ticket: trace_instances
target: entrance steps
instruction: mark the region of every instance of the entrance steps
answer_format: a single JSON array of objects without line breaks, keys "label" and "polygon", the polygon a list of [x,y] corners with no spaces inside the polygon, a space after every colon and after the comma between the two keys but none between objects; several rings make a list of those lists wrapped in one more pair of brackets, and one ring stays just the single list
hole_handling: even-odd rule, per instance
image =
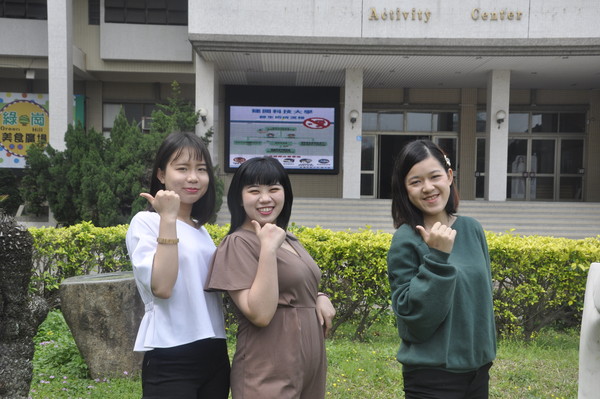
[{"label": "entrance steps", "polygon": [[[485,230],[498,233],[505,233],[511,230],[513,234],[551,236],[578,239],[589,237],[596,237],[600,235],[600,203],[570,202],[532,202],[512,201],[498,202],[461,200],[458,214],[474,217],[480,222]],[[304,198],[295,198],[290,222],[300,226],[313,227],[318,226],[336,231],[343,230],[357,230],[368,226],[372,229],[391,233],[395,232],[391,215],[391,200],[379,199]],[[217,224],[229,223],[230,217],[225,198],[217,219]]]}]

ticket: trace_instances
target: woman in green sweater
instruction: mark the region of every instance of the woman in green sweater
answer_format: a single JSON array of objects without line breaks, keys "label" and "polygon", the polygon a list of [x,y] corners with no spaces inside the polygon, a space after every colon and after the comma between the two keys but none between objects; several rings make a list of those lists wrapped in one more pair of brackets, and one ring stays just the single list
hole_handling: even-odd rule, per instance
[{"label": "woman in green sweater", "polygon": [[429,140],[419,140],[408,143],[402,150],[395,163],[392,180],[392,214],[396,230],[388,255],[388,275],[391,287],[392,306],[396,315],[399,335],[402,341],[397,357],[403,366],[405,399],[422,398],[464,399],[488,398],[489,371],[496,353],[496,341],[493,308],[491,271],[486,239],[481,225],[473,218],[457,215],[458,197],[453,181],[453,172],[448,158],[438,146]]}]

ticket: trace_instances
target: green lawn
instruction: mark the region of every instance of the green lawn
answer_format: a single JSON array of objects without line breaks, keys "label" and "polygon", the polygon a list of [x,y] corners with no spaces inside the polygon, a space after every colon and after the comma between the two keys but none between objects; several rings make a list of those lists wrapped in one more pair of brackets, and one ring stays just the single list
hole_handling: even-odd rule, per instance
[{"label": "green lawn", "polygon": [[[578,348],[579,340],[578,331],[557,332],[547,329],[530,341],[504,340],[499,342],[498,356],[491,371],[491,397],[505,399],[564,398],[577,398]],[[380,399],[403,398],[401,367],[394,358],[399,342],[394,326],[389,321],[380,323],[370,330],[367,342],[353,342],[348,338],[351,334],[350,329],[338,331],[336,338],[328,341],[327,348],[329,363],[327,398],[362,399]],[[85,378],[85,368],[60,313],[54,311],[42,325],[36,340],[36,355],[34,361],[34,373],[30,395],[31,399],[60,398],[139,399],[141,395],[139,376],[124,375],[120,378],[93,380]],[[230,352],[236,344],[230,341]]]}]

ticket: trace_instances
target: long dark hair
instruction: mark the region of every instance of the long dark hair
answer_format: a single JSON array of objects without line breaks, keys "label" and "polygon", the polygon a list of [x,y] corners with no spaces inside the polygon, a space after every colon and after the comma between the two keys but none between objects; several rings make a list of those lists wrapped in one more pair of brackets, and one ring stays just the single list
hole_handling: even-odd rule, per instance
[{"label": "long dark hair", "polygon": [[[214,178],[214,172],[210,155],[208,150],[200,137],[190,132],[175,132],[168,135],[164,140],[158,150],[155,158],[150,185],[150,195],[155,196],[158,191],[165,189],[165,185],[161,183],[157,176],[159,168],[165,172],[167,164],[174,154],[173,160],[177,160],[185,148],[189,148],[194,156],[197,160],[203,160],[206,164],[209,181],[206,193],[197,201],[192,206],[191,216],[201,225],[209,221],[215,209],[216,193]],[[154,211],[153,207],[149,206],[149,210]]]},{"label": "long dark hair", "polygon": [[244,187],[251,185],[267,185],[280,184],[284,190],[285,201],[281,212],[278,216],[275,224],[286,231],[290,219],[293,200],[293,196],[291,184],[287,173],[279,161],[271,157],[256,157],[245,161],[236,171],[233,177],[228,191],[227,200],[228,207],[231,215],[231,224],[228,234],[231,234],[244,224],[247,216],[243,206],[242,193]]},{"label": "long dark hair", "polygon": [[[402,224],[409,224],[415,231],[417,225],[423,225],[423,213],[410,202],[406,188],[405,181],[407,175],[414,165],[432,156],[439,162],[447,174],[450,167],[450,162],[443,150],[430,140],[416,140],[406,144],[402,149],[398,155],[395,162],[392,177],[392,216],[395,228],[399,228]],[[450,187],[450,194],[446,205],[445,210],[449,215],[455,214],[458,208],[459,200],[457,191],[453,181]]]}]

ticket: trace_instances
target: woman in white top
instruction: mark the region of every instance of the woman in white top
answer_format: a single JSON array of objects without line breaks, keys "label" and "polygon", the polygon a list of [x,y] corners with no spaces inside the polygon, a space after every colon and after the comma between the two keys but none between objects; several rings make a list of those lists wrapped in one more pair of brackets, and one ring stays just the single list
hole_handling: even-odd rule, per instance
[{"label": "woman in white top", "polygon": [[197,398],[224,399],[228,398],[230,365],[226,346],[221,294],[204,292],[203,288],[215,246],[204,226],[213,212],[216,194],[210,155],[201,139],[192,133],[171,133],[163,142],[157,153],[152,174],[150,193],[140,193],[149,203],[149,210],[137,213],[131,221],[126,237],[126,242],[138,289],[145,306],[145,313],[138,332],[134,350],[145,352],[142,370],[143,398]]}]

